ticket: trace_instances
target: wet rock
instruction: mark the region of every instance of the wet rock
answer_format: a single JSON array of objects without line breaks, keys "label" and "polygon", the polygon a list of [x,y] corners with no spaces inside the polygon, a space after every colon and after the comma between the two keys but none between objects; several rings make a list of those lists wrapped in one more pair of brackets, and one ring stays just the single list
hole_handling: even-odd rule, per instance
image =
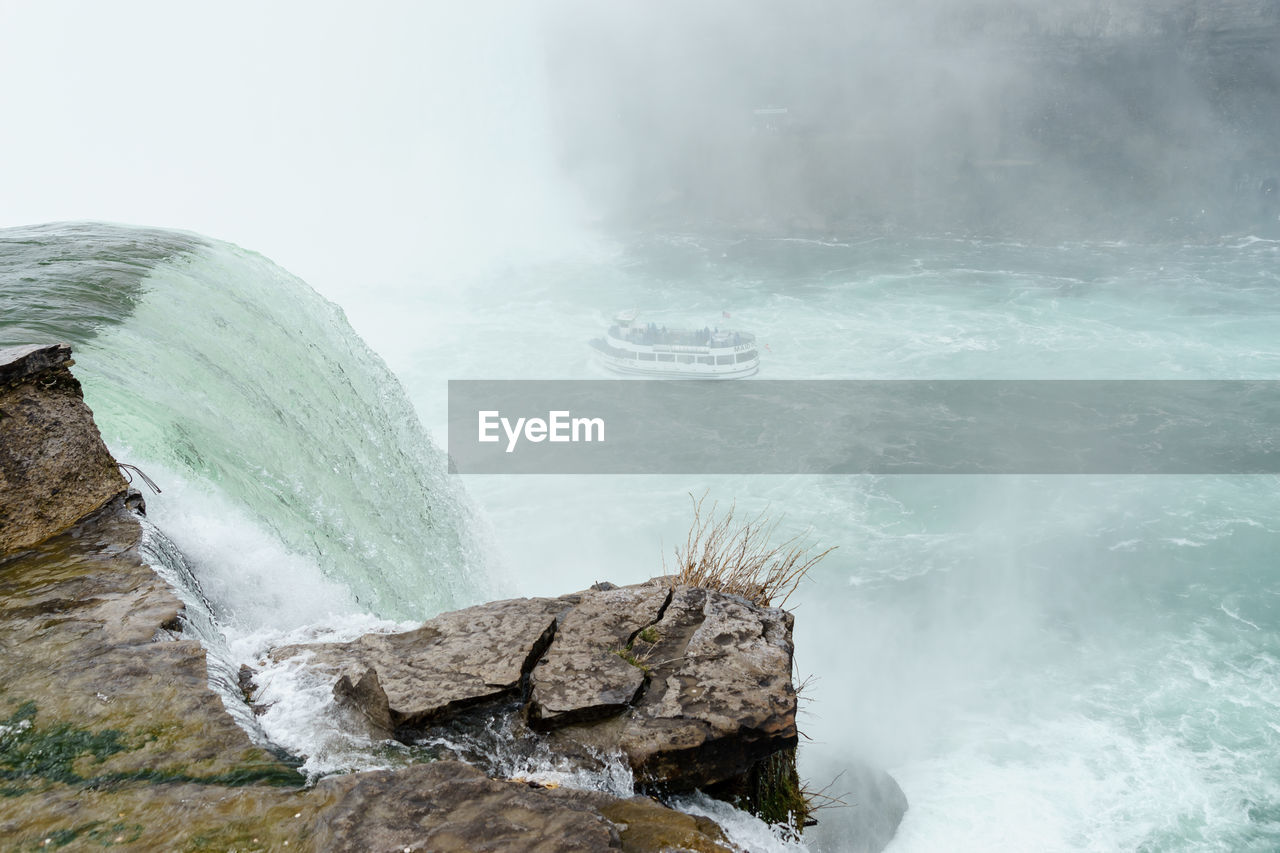
[{"label": "wet rock", "polygon": [[315,836],[321,848],[340,850],[395,851],[411,850],[456,851],[578,851],[621,849],[617,828],[601,815],[561,805],[523,784],[490,779],[474,767],[458,762],[445,761],[409,767],[399,771],[381,771],[325,780],[317,787],[341,791],[341,799],[322,816]]},{"label": "wet rock", "polygon": [[[556,617],[570,606],[560,599],[517,599],[490,603],[438,616],[414,630],[395,634],[370,634],[348,643],[314,644],[285,647],[272,652],[277,661],[306,653],[306,666],[334,675],[336,692],[373,721],[389,721],[391,729],[419,729],[430,723],[447,720],[464,709],[501,700],[516,693],[523,677],[541,656],[555,633]],[[362,681],[367,689],[355,689]]]},{"label": "wet rock", "polygon": [[852,808],[836,809],[823,813],[822,823],[831,825],[837,831],[828,835],[844,838],[852,849],[875,851],[883,850],[892,840],[908,808],[907,798],[895,779],[883,769],[859,762],[843,768],[844,772],[838,783],[844,799]]},{"label": "wet rock", "polygon": [[290,793],[304,781],[295,769],[249,739],[210,688],[205,652],[199,643],[178,633],[184,605],[140,555],[142,524],[120,497],[73,527],[0,562],[0,732],[0,798],[0,836],[6,849],[40,849],[45,837],[82,848],[181,849],[194,837],[222,838],[233,822],[246,821],[274,844],[300,836],[302,825],[273,824],[303,807]]},{"label": "wet rock", "polygon": [[619,826],[623,850],[638,853],[651,850],[672,851],[695,851],[699,853],[717,853],[730,849],[718,825],[710,819],[693,816],[662,807],[650,799],[638,797],[603,803],[598,808],[603,815]]},{"label": "wet rock", "polygon": [[200,777],[239,772],[287,770],[272,755],[254,745],[209,688],[205,652],[198,642],[175,634],[184,605],[138,553],[143,528],[119,498],[68,531],[0,563],[0,704],[0,720],[31,706],[33,726],[70,726],[90,732],[114,731],[124,748],[104,756],[91,775],[129,774],[140,770]]},{"label": "wet rock", "polygon": [[68,369],[73,363],[69,346],[62,344],[43,346],[26,346],[0,350],[0,555],[30,547],[64,530],[127,490],[127,485],[100,436],[82,394],[80,384]]},{"label": "wet rock", "polygon": [[570,853],[607,850],[653,853],[662,850],[700,851],[704,853],[729,853],[720,830],[713,822],[679,813],[644,798],[621,799],[597,792],[532,787],[520,782],[489,779],[479,770],[461,762],[443,761],[392,771],[377,771],[327,779],[318,784],[316,794],[336,801],[320,814],[313,839],[320,849],[376,851],[436,851],[440,853],[483,851],[521,853]]},{"label": "wet rock", "polygon": [[373,740],[393,738],[395,727],[395,723],[392,716],[389,699],[379,680],[376,670],[370,666],[354,684],[349,675],[342,675],[334,687],[334,695],[339,705],[349,708],[362,718],[367,735]]},{"label": "wet rock", "polygon": [[359,710],[376,731],[391,732],[408,741],[437,725],[466,726],[469,711],[483,705],[476,722],[507,715],[507,729],[523,731],[525,722],[550,743],[553,751],[590,765],[599,755],[622,754],[641,783],[675,791],[715,785],[745,775],[762,759],[796,745],[796,697],[792,681],[792,617],[781,609],[764,608],[730,594],[653,582],[606,590],[588,590],[558,599],[520,599],[496,602],[441,616],[407,633],[368,635],[350,643],[286,647],[272,654],[279,659],[306,653],[305,664],[333,677],[337,701]]},{"label": "wet rock", "polygon": [[634,641],[640,632],[657,621],[670,597],[670,591],[657,585],[643,585],[636,587],[601,589],[583,593],[579,603],[566,614],[549,649],[532,673],[529,723],[546,727],[562,726],[576,721],[596,719],[621,713],[639,696],[645,681],[645,667],[634,655]]},{"label": "wet rock", "polygon": [[621,744],[641,778],[703,786],[745,772],[757,759],[796,745],[796,694],[791,680],[793,649],[791,638],[793,617],[781,609],[759,607],[733,595],[685,588],[677,591],[683,606],[668,610],[672,618],[659,622],[657,631],[690,638],[682,653],[663,657],[652,673],[653,682],[622,735]]},{"label": "wet rock", "polygon": [[649,684],[618,723],[569,726],[556,734],[560,742],[575,741],[601,751],[620,750],[628,759],[640,782],[675,790],[709,786],[747,773],[758,760],[796,745],[796,698],[791,676],[793,649],[791,640],[792,616],[781,609],[759,607],[735,595],[682,586],[674,591],[661,619],[653,627],[654,643],[643,651]]}]

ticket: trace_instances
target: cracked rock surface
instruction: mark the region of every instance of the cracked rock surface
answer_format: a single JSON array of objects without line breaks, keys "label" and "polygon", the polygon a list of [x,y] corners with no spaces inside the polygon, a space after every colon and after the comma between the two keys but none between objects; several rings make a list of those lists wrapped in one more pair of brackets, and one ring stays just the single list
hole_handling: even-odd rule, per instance
[{"label": "cracked rock surface", "polygon": [[384,733],[410,743],[440,727],[479,727],[496,718],[514,738],[549,744],[555,754],[573,756],[588,764],[606,755],[622,755],[640,783],[674,791],[709,786],[742,776],[760,759],[796,745],[796,696],[792,681],[792,616],[781,609],[761,607],[738,596],[698,588],[672,587],[660,580],[630,586],[587,590],[564,597],[505,600],[442,615],[407,633],[366,635],[352,642],[294,646],[275,651],[275,658],[295,657],[333,683],[336,699],[355,708]]},{"label": "cracked rock surface", "polygon": [[614,715],[621,712],[639,696],[645,683],[645,672],[641,665],[627,659],[628,648],[642,630],[656,622],[670,599],[670,591],[657,584],[598,591],[590,590],[582,594],[581,601],[566,614],[546,655],[541,658],[532,672],[529,711],[530,721],[549,727]]},{"label": "cracked rock surface", "polygon": [[[658,623],[659,644],[652,655],[660,662],[653,668],[651,686],[640,699],[618,742],[643,780],[674,782],[696,767],[696,780],[685,780],[698,787],[742,774],[757,760],[796,743],[796,696],[792,681],[792,615],[780,609],[759,607],[736,596],[701,589],[679,588],[663,620]],[[670,636],[674,641],[664,649],[662,636]]]},{"label": "cracked rock surface", "polygon": [[278,660],[304,654],[307,665],[336,676],[335,686],[339,697],[353,704],[375,724],[386,724],[390,730],[419,727],[448,719],[468,708],[515,694],[523,676],[543,652],[555,631],[556,617],[570,606],[563,600],[538,598],[499,601],[444,614],[411,631],[393,634],[368,634],[348,643],[313,644],[283,647],[272,654]]}]

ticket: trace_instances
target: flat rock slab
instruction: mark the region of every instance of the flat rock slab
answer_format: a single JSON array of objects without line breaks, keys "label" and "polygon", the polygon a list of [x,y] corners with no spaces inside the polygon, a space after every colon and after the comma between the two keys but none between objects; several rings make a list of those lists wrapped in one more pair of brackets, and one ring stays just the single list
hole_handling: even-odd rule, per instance
[{"label": "flat rock slab", "polygon": [[583,592],[578,604],[567,613],[547,654],[539,661],[532,674],[529,719],[533,726],[552,727],[619,714],[638,697],[645,683],[645,665],[637,659],[633,645],[639,632],[656,622],[670,598],[670,591],[665,586],[645,585]]},{"label": "flat rock slab", "polygon": [[306,665],[336,676],[335,695],[355,705],[378,728],[412,729],[449,719],[462,710],[514,694],[524,676],[545,651],[555,632],[556,620],[571,604],[561,599],[532,598],[498,601],[441,615],[406,633],[365,635],[352,642],[289,646],[274,651],[276,660],[307,653]]}]

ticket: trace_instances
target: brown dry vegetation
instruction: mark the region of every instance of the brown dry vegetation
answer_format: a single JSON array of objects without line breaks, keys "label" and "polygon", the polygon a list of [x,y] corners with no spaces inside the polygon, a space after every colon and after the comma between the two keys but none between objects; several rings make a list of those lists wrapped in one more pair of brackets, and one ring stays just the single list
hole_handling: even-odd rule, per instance
[{"label": "brown dry vegetation", "polygon": [[721,517],[717,515],[717,502],[705,507],[706,493],[700,498],[693,498],[693,518],[685,545],[675,547],[675,572],[667,572],[674,584],[700,587],[739,595],[763,606],[783,606],[809,570],[835,548],[828,548],[816,553],[803,535],[793,537],[776,545],[770,543],[777,526],[764,511],[743,522],[736,517],[736,505],[731,504]]}]

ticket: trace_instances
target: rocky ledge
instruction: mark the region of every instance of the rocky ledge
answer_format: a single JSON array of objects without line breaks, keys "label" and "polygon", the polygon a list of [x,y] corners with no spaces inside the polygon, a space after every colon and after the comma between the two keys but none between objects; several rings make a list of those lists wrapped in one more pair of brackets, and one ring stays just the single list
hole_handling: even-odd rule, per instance
[{"label": "rocky ledge", "polygon": [[[540,743],[586,767],[619,755],[626,759],[642,789],[670,793],[694,789],[729,790],[753,811],[804,818],[804,807],[794,769],[796,693],[792,683],[792,615],[725,593],[670,584],[662,578],[643,584],[618,588],[606,583],[565,597],[500,601],[442,615],[405,634],[368,634],[350,643],[289,646],[274,652],[276,660],[292,658],[332,682],[335,698],[357,711],[375,735],[415,744],[459,732],[502,731],[510,742],[532,748]],[[759,780],[771,768],[783,768],[782,789],[791,795],[760,806]],[[785,752],[784,764],[768,761]]]}]

